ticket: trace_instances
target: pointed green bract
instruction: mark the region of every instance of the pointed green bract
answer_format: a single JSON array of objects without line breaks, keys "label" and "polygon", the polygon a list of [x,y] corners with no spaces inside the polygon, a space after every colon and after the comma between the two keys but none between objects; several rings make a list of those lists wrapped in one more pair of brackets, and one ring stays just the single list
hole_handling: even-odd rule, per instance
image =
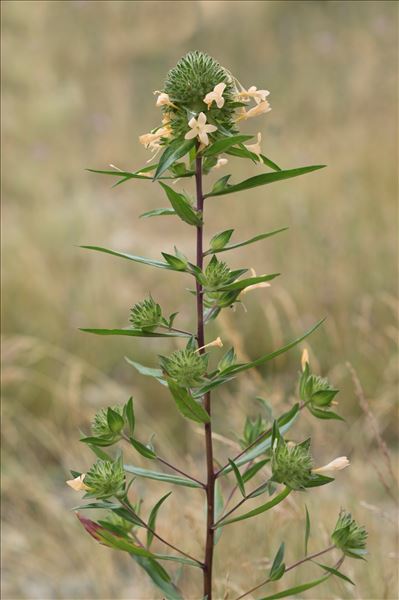
[{"label": "pointed green bract", "polygon": [[156,524],[156,520],[158,512],[164,501],[170,496],[172,492],[169,492],[163,496],[155,505],[151,511],[148,521],[148,525],[149,529],[147,531],[147,549],[149,549],[153,539]]},{"label": "pointed green bract", "polygon": [[286,487],[283,491],[276,495],[273,499],[250,511],[244,514],[234,518],[226,520],[222,520],[216,527],[222,527],[229,524],[251,518],[269,510],[281,502],[290,494],[291,490]]},{"label": "pointed green bract", "polygon": [[133,465],[125,464],[124,468],[126,472],[136,475],[140,477],[146,478],[185,487],[197,488],[201,488],[200,484],[192,480],[181,476],[172,475],[165,473],[150,470],[139,467]]}]

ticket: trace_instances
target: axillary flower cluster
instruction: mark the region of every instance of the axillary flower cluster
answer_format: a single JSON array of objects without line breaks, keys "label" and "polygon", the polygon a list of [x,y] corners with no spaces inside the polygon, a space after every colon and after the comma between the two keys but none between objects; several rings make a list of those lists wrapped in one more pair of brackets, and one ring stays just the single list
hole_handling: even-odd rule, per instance
[{"label": "axillary flower cluster", "polygon": [[[167,76],[163,90],[153,92],[157,95],[156,106],[162,109],[162,124],[148,133],[139,136],[139,141],[156,156],[161,149],[173,139],[183,135],[185,140],[197,139],[202,149],[227,133],[238,133],[237,124],[242,120],[246,120],[269,112],[271,108],[267,98],[270,92],[266,90],[258,90],[256,86],[250,86],[247,90],[225,69],[213,59],[203,53],[196,51],[188,54],[180,60]],[[248,150],[260,156],[261,133],[258,133],[258,143],[247,146]],[[215,168],[226,165],[227,159],[220,156]]]},{"label": "axillary flower cluster", "polygon": [[[156,91],[156,105],[162,113],[160,125],[139,139],[154,156],[159,153],[158,161],[133,172],[117,169],[94,172],[117,178],[117,184],[140,180],[142,185],[158,184],[169,205],[147,211],[140,216],[175,219],[193,235],[192,249],[185,254],[176,247],[158,259],[96,246],[83,247],[154,268],[173,273],[177,280],[183,274],[190,282],[188,307],[194,308],[191,299],[195,297],[195,317],[182,322],[178,312],[168,315],[152,294],[141,300],[135,298],[126,317],[127,325],[109,329],[82,329],[95,335],[158,339],[163,351],[156,351],[155,365],[141,365],[130,353],[139,348],[133,344],[126,361],[137,377],[151,377],[161,392],[154,402],[170,402],[183,435],[175,440],[177,446],[184,439],[193,456],[202,458],[204,465],[186,459],[186,453],[176,449],[178,466],[166,459],[157,434],[158,422],[156,412],[143,430],[138,422],[133,399],[97,410],[88,433],[80,439],[97,457],[87,472],[73,471],[66,484],[90,502],[77,507],[80,524],[98,543],[129,554],[138,570],[142,568],[165,600],[183,600],[189,597],[207,600],[241,589],[241,584],[221,593],[212,568],[219,538],[228,526],[261,515],[275,508],[291,494],[304,497],[311,489],[333,484],[335,475],[350,466],[347,456],[338,456],[323,466],[316,466],[311,450],[311,438],[297,443],[285,436],[301,416],[331,422],[344,420],[335,412],[337,389],[327,379],[312,371],[308,350],[303,351],[297,389],[290,396],[296,399],[278,416],[278,408],[259,396],[254,399],[261,408],[256,415],[246,395],[238,394],[235,380],[245,371],[263,366],[303,342],[321,325],[321,321],[282,347],[241,362],[233,346],[219,353],[233,333],[226,330],[221,340],[216,323],[221,312],[235,308],[250,291],[268,288],[279,273],[258,274],[251,268],[233,268],[217,255],[262,241],[284,231],[286,227],[257,234],[245,241],[231,242],[234,229],[223,229],[206,241],[204,231],[208,225],[206,205],[216,203],[220,196],[234,194],[316,171],[324,165],[311,165],[284,170],[262,153],[260,131],[252,144],[253,135],[239,133],[239,123],[269,112],[268,91],[251,85],[247,89],[214,59],[199,51],[187,54],[168,73],[162,90]],[[282,578],[286,572],[331,551],[335,560],[331,565],[315,564],[323,573],[316,579],[282,588],[262,599],[296,597],[334,576],[351,582],[339,569],[346,558],[362,559],[366,552],[367,531],[342,510],[328,546],[308,554],[308,540],[312,529],[307,508],[304,521],[305,545],[303,557],[286,567],[284,561],[284,543],[281,539],[269,572],[262,575],[257,562],[246,570],[250,589],[233,600],[239,600]],[[171,508],[166,502],[171,493],[178,494],[181,487],[188,488],[187,493],[202,495],[199,501],[198,522],[205,520],[202,552],[180,547],[181,533],[186,527],[181,518],[181,500],[173,517],[172,541],[159,534],[158,521]],[[207,186],[203,176],[226,165],[229,160],[246,160],[262,172],[243,180],[232,182],[228,173]],[[245,410],[241,434],[228,438],[231,402],[224,402],[217,392],[228,383],[235,405]],[[151,505],[143,494],[145,479],[171,487]],[[266,552],[275,544],[269,535],[280,536],[278,521],[266,518],[261,530],[267,533]],[[196,577],[180,577],[184,568],[201,570],[202,590]],[[96,522],[80,513],[86,509],[101,512]],[[261,339],[262,323],[258,323],[260,344],[270,343]],[[203,438],[191,432],[203,426]],[[195,195],[184,187],[192,182]],[[221,447],[213,442],[222,438],[226,443]],[[176,345],[167,349],[171,337]],[[186,594],[180,587],[191,585]],[[134,587],[137,598],[142,590]],[[212,323],[211,336],[207,327]]]}]

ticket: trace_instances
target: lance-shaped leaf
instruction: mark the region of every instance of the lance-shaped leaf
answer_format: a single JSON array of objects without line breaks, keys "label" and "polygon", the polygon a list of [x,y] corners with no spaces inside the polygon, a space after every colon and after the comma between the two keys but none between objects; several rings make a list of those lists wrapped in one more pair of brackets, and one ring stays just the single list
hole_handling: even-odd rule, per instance
[{"label": "lance-shaped leaf", "polygon": [[149,557],[149,558],[154,556],[151,552],[141,547],[135,545],[130,539],[118,537],[114,535],[110,532],[105,530],[98,530],[96,533],[99,538],[107,545],[115,549],[117,549],[136,555],[140,556]]},{"label": "lance-shaped leaf", "polygon": [[227,292],[234,291],[240,291],[252,285],[272,280],[273,279],[280,275],[280,273],[274,273],[272,274],[259,276],[247,278],[242,280],[236,281],[235,282],[218,288],[217,291],[223,291]]},{"label": "lance-shaped leaf", "polygon": [[284,542],[282,542],[276,554],[270,570],[269,577],[270,581],[275,581],[281,578],[285,571],[285,565],[283,562],[285,547]]},{"label": "lance-shaped leaf", "polygon": [[133,439],[135,438],[130,437],[129,439],[131,444],[139,453],[140,454],[146,458],[151,459],[155,459],[156,455],[154,451],[137,440]]},{"label": "lance-shaped leaf", "polygon": [[264,467],[270,460],[271,459],[267,458],[254,463],[251,467],[244,472],[243,471],[242,478],[243,482],[245,483],[249,481]]},{"label": "lance-shaped leaf", "polygon": [[283,491],[276,495],[273,499],[250,511],[234,518],[226,520],[222,520],[220,523],[215,525],[215,527],[222,527],[228,524],[251,518],[269,510],[281,502],[290,494],[291,490],[290,488],[286,487]]},{"label": "lance-shaped leaf", "polygon": [[230,148],[227,152],[227,154],[241,158],[246,158],[250,159],[255,162],[259,162],[259,157],[262,163],[276,171],[281,171],[281,168],[273,161],[262,154],[258,155],[250,151],[244,147],[239,148]]},{"label": "lance-shaped leaf", "polygon": [[195,145],[195,140],[193,139],[191,140],[178,140],[168,145],[163,153],[160,158],[154,177],[154,179],[159,179],[162,174],[178,160],[187,154]]},{"label": "lance-shaped leaf", "polygon": [[326,571],[330,573],[335,576],[336,576],[353,585],[355,585],[355,583],[347,576],[342,573],[336,569],[332,567],[316,562],[317,565]]},{"label": "lance-shaped leaf", "polygon": [[319,585],[328,579],[331,575],[330,574],[323,577],[304,584],[301,584],[282,591],[275,594],[264,597],[259,600],[279,600],[280,598],[293,597],[300,593]]},{"label": "lance-shaped leaf", "polygon": [[211,145],[206,148],[202,153],[205,157],[213,156],[224,152],[233,146],[251,139],[254,135],[233,135],[235,136],[230,136],[219,139]]},{"label": "lance-shaped leaf", "polygon": [[334,481],[334,478],[328,477],[320,474],[312,473],[311,477],[307,483],[305,485],[306,489],[307,488],[317,487],[325,485]]},{"label": "lance-shaped leaf", "polygon": [[[214,254],[231,250],[254,243],[258,241],[262,240],[287,230],[289,227],[285,227],[276,230],[258,235],[248,240],[241,242],[235,244],[225,245],[219,247],[212,245],[212,241],[211,239],[210,249],[205,252],[204,255]],[[233,231],[232,229],[227,231]],[[226,231],[222,233],[227,233]]]},{"label": "lance-shaped leaf", "polygon": [[147,548],[149,549],[153,539],[156,525],[156,520],[158,512],[164,501],[170,496],[172,492],[169,492],[163,496],[155,505],[151,511],[148,521],[148,525],[149,529],[147,531]]},{"label": "lance-shaped leaf", "polygon": [[245,492],[245,487],[243,479],[240,472],[238,468],[235,464],[231,459],[229,459],[229,463],[234,473],[236,479],[237,485],[243,497],[245,497],[246,493]]},{"label": "lance-shaped leaf", "polygon": [[295,177],[318,170],[326,166],[327,165],[315,165],[311,166],[287,170],[278,171],[271,173],[266,173],[254,176],[237,184],[227,186],[218,191],[213,190],[204,196],[207,197],[223,195],[241,191],[287,179]]},{"label": "lance-shaped leaf", "polygon": [[319,408],[312,406],[310,402],[309,404],[308,402],[307,407],[310,413],[317,418],[321,419],[330,420],[336,420],[345,421],[345,419],[336,413],[332,411]]},{"label": "lance-shaped leaf", "polygon": [[[224,500],[223,496],[222,487],[218,478],[215,482],[214,495],[215,493],[214,512],[214,522],[217,522],[223,513],[224,509]],[[222,528],[220,528],[215,531],[214,536],[214,544],[216,545],[218,542],[222,533]]]},{"label": "lance-shaped leaf", "polygon": [[185,477],[175,475],[171,475],[167,473],[159,472],[146,469],[132,465],[125,464],[124,468],[126,472],[131,473],[137,476],[150,479],[181,486],[195,488],[203,488],[200,484],[192,480]]},{"label": "lance-shaped leaf", "polygon": [[131,555],[137,564],[144,569],[151,579],[154,584],[161,590],[166,600],[183,600],[182,594],[172,581],[166,571],[154,559]]},{"label": "lance-shaped leaf", "polygon": [[156,379],[163,385],[167,385],[165,379],[164,381],[162,370],[144,366],[137,362],[132,360],[125,356],[125,359],[127,363],[135,368],[141,375],[152,377]]},{"label": "lance-shaped leaf", "polygon": [[88,328],[80,328],[80,331],[86,332],[98,335],[108,335],[106,336],[114,335],[136,337],[161,338],[169,337],[189,337],[188,335],[180,332],[173,332],[167,333],[157,332],[139,329],[128,328],[116,329],[110,329]]},{"label": "lance-shaped leaf", "polygon": [[163,269],[172,270],[177,270],[168,263],[154,259],[128,254],[101,247],[85,245],[79,247],[92,250],[101,252],[115,256],[120,257],[136,262]]},{"label": "lance-shaped leaf", "polygon": [[167,383],[170,391],[175,401],[177,407],[181,414],[185,417],[196,422],[203,423],[208,423],[210,420],[210,416],[200,403],[195,400],[188,389],[179,386],[173,381],[170,378]]},{"label": "lance-shaped leaf", "polygon": [[243,363],[230,366],[219,374],[224,376],[231,374],[235,374],[251,368],[259,366],[266,362],[271,360],[280,355],[286,352],[298,344],[311,334],[323,323],[325,319],[321,319],[319,322],[304,334],[298,338],[289,343],[277,350],[271,353],[263,355],[263,356],[253,361],[248,363]]},{"label": "lance-shaped leaf", "polygon": [[159,209],[155,209],[148,211],[145,212],[140,215],[140,218],[147,218],[157,216],[161,216],[176,215],[176,213],[174,209],[170,208],[157,208]]},{"label": "lance-shaped leaf", "polygon": [[110,407],[108,407],[107,412],[107,421],[110,431],[118,435],[122,430],[124,426],[124,418],[117,412]]},{"label": "lance-shaped leaf", "polygon": [[226,245],[229,241],[235,229],[229,229],[224,231],[213,236],[210,242],[210,250],[204,253],[204,255],[217,252],[222,250]]},{"label": "lance-shaped leaf", "polygon": [[304,555],[307,556],[308,552],[308,542],[309,540],[311,527],[310,522],[310,518],[308,510],[306,504],[305,507],[306,514],[305,521],[305,530],[304,551]]},{"label": "lance-shaped leaf", "polygon": [[195,226],[200,226],[202,223],[202,218],[192,206],[184,194],[177,192],[169,186],[163,183],[159,183],[164,190],[175,212],[182,220],[188,224]]},{"label": "lance-shaped leaf", "polygon": [[130,435],[133,435],[135,427],[135,417],[133,403],[133,399],[131,396],[128,401],[125,405],[123,411],[123,413],[128,425]]}]

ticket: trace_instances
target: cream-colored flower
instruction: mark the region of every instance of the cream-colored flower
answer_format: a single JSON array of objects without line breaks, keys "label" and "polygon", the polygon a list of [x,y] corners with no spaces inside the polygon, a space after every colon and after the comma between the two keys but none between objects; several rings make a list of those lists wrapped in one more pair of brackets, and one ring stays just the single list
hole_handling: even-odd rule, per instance
[{"label": "cream-colored flower", "polygon": [[166,106],[174,106],[172,102],[171,102],[168,94],[161,92],[163,93],[160,93],[157,99],[156,104],[157,107]]},{"label": "cream-colored flower", "polygon": [[76,491],[85,491],[89,490],[89,488],[84,482],[85,475],[83,472],[82,474],[75,478],[76,479],[68,480],[67,479],[66,484]]},{"label": "cream-colored flower", "polygon": [[214,87],[213,91],[208,93],[203,99],[204,103],[208,105],[208,111],[214,101],[219,109],[224,106],[225,100],[222,95],[226,87],[226,83],[219,83]]},{"label": "cream-colored flower", "polygon": [[197,119],[195,117],[191,118],[188,124],[190,126],[191,130],[186,133],[185,139],[192,139],[197,137],[204,146],[207,146],[209,143],[208,133],[211,133],[217,130],[216,126],[206,123],[206,115],[202,112],[200,112]]},{"label": "cream-colored flower", "polygon": [[301,359],[301,363],[302,371],[304,371],[306,367],[306,364],[309,364],[309,354],[307,348],[305,348],[302,353]]},{"label": "cream-colored flower", "polygon": [[250,99],[254,99],[257,104],[265,101],[267,96],[271,93],[267,90],[257,90],[257,86],[251,86],[248,90],[242,89],[242,91],[238,93],[238,99],[245,102],[249,101]]},{"label": "cream-colored flower", "polygon": [[[270,287],[271,284],[265,281],[259,283],[250,285],[242,290],[241,295],[244,295],[250,291],[257,289],[263,288]],[[253,277],[257,277],[256,272],[253,268],[250,269],[251,273],[252,278]]]},{"label": "cream-colored flower", "polygon": [[243,107],[241,112],[236,120],[237,122],[241,120],[246,120],[249,118],[255,117],[268,112],[271,111],[271,108],[268,101],[266,100],[261,102],[247,111]]},{"label": "cream-colored flower", "polygon": [[335,459],[326,465],[312,470],[313,473],[323,474],[325,473],[338,471],[344,469],[350,465],[350,462],[346,456],[342,456]]},{"label": "cream-colored flower", "polygon": [[257,142],[254,144],[245,145],[246,149],[253,153],[253,154],[257,155],[258,159],[261,160],[260,158],[261,152],[261,134],[262,133],[258,132],[257,137]]},{"label": "cream-colored flower", "polygon": [[217,160],[216,164],[211,168],[214,169],[218,169],[224,166],[228,163],[228,159],[223,157],[219,157]]},{"label": "cream-colored flower", "polygon": [[223,347],[223,343],[220,337],[217,337],[215,340],[197,349],[196,352],[205,348],[212,347],[217,347],[221,348]]}]

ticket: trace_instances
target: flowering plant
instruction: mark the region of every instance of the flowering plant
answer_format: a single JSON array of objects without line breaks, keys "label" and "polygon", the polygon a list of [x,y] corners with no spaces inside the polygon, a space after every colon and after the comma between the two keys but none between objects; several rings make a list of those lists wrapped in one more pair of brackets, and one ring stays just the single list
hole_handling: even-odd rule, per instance
[{"label": "flowering plant", "polygon": [[[141,374],[152,377],[168,389],[181,417],[204,426],[206,477],[203,481],[166,461],[152,443],[145,444],[138,439],[133,400],[101,410],[94,416],[91,434],[80,439],[97,455],[97,460],[87,473],[72,471],[73,478],[67,482],[75,491],[83,491],[89,501],[78,509],[94,509],[106,514],[105,518],[93,521],[77,513],[82,525],[95,540],[109,547],[127,552],[147,574],[168,600],[178,600],[184,597],[178,583],[163,566],[164,561],[174,561],[189,569],[200,569],[204,587],[197,597],[212,600],[214,548],[225,526],[266,513],[290,495],[332,483],[331,475],[349,465],[348,459],[342,456],[321,467],[314,467],[310,438],[296,444],[284,437],[305,408],[317,419],[342,419],[331,409],[338,391],[325,379],[311,372],[308,352],[304,350],[299,381],[299,401],[274,421],[271,428],[261,414],[256,420],[247,417],[240,442],[241,451],[224,462],[214,456],[211,393],[245,371],[261,365],[299,344],[320,325],[321,321],[305,333],[276,350],[249,362],[239,362],[233,348],[228,349],[216,366],[210,367],[210,349],[223,347],[221,338],[205,343],[205,327],[224,310],[241,302],[244,294],[254,289],[267,287],[278,274],[246,275],[247,269],[233,269],[216,255],[277,235],[284,229],[259,234],[244,242],[230,243],[233,229],[223,230],[211,239],[208,248],[204,249],[205,200],[302,175],[323,168],[319,165],[283,170],[262,153],[260,132],[255,143],[245,144],[254,136],[241,134],[238,128],[240,122],[270,112],[269,91],[252,86],[246,89],[222,66],[202,52],[190,52],[168,74],[162,91],[157,91],[156,105],[162,110],[161,124],[140,137],[140,142],[159,160],[133,172],[114,170],[95,172],[118,177],[117,185],[135,178],[159,183],[171,206],[145,212],[146,217],[173,215],[192,227],[196,238],[196,260],[192,261],[176,248],[174,254],[162,253],[162,261],[99,247],[84,247],[157,268],[189,274],[195,283],[196,313],[196,331],[187,331],[175,325],[177,312],[166,318],[160,305],[151,296],[136,303],[130,312],[130,326],[119,329],[83,329],[93,334],[167,338],[181,338],[183,347],[169,355],[159,356],[159,368],[150,368],[129,359],[129,363]],[[156,524],[158,512],[171,492],[161,497],[150,511],[141,498],[131,498],[132,475],[192,489],[192,493],[204,493],[206,505],[204,556],[196,557],[160,536]],[[291,597],[316,586],[333,576],[351,581],[339,571],[345,557],[363,558],[367,534],[347,513],[341,512],[329,546],[311,555],[307,550],[311,519],[306,509],[304,557],[288,567],[284,562],[284,543],[280,545],[268,574],[240,597],[244,597],[283,577],[285,573],[334,549],[340,549],[341,557],[331,566],[319,565],[323,574],[317,579],[268,595],[264,599]],[[237,183],[230,183],[230,175],[223,175],[208,192],[203,190],[203,176],[226,165],[231,156],[257,163],[269,170]],[[124,462],[119,444],[125,444],[148,460],[162,465],[164,470],[140,468]],[[185,192],[172,187],[178,180],[195,178],[196,205]],[[229,508],[230,501],[239,493],[242,498]],[[263,495],[262,502],[254,507],[253,500]],[[244,512],[240,510],[244,504],[253,508]],[[174,553],[162,554],[165,546]],[[224,490],[228,490],[227,500],[223,501]],[[256,576],[248,573],[249,581]]]}]

